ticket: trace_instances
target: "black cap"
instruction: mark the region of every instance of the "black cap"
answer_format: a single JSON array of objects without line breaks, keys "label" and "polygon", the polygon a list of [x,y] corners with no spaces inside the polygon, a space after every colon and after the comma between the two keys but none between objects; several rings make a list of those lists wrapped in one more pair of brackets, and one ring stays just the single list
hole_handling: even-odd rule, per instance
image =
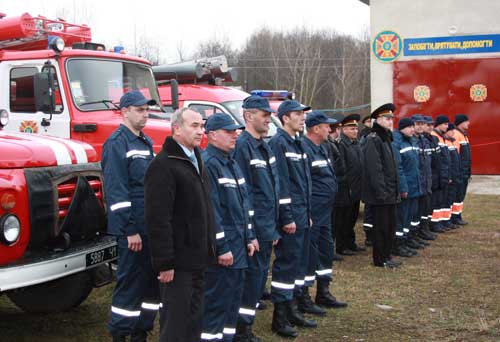
[{"label": "black cap", "polygon": [[211,131],[215,131],[221,129],[231,131],[244,128],[244,126],[236,123],[230,115],[223,113],[216,113],[208,117],[205,124],[205,132],[207,133]]},{"label": "black cap", "polygon": [[450,131],[455,129],[457,127],[452,123],[451,122],[448,126],[447,132],[448,131]]},{"label": "black cap", "polygon": [[369,120],[371,120],[371,115],[366,115],[366,116],[362,118],[361,122],[364,123]]},{"label": "black cap", "polygon": [[126,93],[121,97],[119,107],[121,108],[125,108],[131,106],[142,106],[147,104],[148,105],[155,105],[158,103],[153,99],[148,99],[138,90],[132,90]]},{"label": "black cap", "polygon": [[463,114],[457,114],[455,118],[455,125],[457,126],[466,121],[469,121],[469,119],[467,115]]},{"label": "black cap", "polygon": [[448,123],[450,122],[448,117],[444,115],[438,115],[434,123],[434,127],[436,127],[444,123]]},{"label": "black cap", "polygon": [[415,123],[418,122],[427,123],[427,121],[424,115],[422,114],[414,114],[411,118]]},{"label": "black cap", "polygon": [[339,113],[333,113],[335,114],[331,115],[331,118],[337,121],[336,123],[330,125],[338,126],[342,126],[342,121],[344,120],[345,116],[343,114]]},{"label": "black cap", "polygon": [[416,125],[412,119],[405,117],[400,120],[398,124],[398,129],[401,130],[408,127]]},{"label": "black cap", "polygon": [[350,114],[346,116],[345,117],[342,121],[342,126],[357,126],[360,119],[361,118],[359,114]]},{"label": "black cap", "polygon": [[371,114],[371,118],[374,119],[375,119],[381,116],[387,116],[394,117],[394,115],[395,107],[393,103],[387,103],[383,105],[374,110]]}]

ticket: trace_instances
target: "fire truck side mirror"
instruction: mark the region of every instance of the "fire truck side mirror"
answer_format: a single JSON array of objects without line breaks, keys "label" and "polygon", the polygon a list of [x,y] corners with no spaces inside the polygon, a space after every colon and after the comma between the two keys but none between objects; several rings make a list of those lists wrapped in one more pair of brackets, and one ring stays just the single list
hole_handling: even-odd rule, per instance
[{"label": "fire truck side mirror", "polygon": [[55,106],[54,79],[52,75],[49,71],[42,71],[44,72],[39,72],[34,75],[34,84],[35,102],[36,110],[52,114],[55,110]]}]

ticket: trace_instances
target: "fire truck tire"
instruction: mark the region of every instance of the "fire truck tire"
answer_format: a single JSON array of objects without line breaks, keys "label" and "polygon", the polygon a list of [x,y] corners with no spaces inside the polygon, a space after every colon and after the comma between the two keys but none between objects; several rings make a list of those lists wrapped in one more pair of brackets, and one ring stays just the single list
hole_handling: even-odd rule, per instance
[{"label": "fire truck tire", "polygon": [[14,304],[26,312],[35,313],[50,313],[66,311],[80,305],[89,295],[93,288],[93,284],[91,272],[82,272],[49,282],[6,292],[7,295]]}]

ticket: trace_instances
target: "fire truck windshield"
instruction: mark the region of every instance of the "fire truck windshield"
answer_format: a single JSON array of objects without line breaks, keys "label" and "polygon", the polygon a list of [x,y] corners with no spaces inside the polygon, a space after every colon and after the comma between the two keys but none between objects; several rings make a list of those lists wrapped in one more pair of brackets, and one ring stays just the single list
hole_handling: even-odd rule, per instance
[{"label": "fire truck windshield", "polygon": [[[91,59],[71,59],[67,61],[67,74],[74,104],[82,111],[111,110],[115,110],[123,94],[130,90],[136,89],[141,91],[146,97],[154,99],[157,103],[161,103],[159,97],[155,81],[150,67],[136,63],[113,60]],[[160,106],[152,106],[152,110],[160,110]]]}]

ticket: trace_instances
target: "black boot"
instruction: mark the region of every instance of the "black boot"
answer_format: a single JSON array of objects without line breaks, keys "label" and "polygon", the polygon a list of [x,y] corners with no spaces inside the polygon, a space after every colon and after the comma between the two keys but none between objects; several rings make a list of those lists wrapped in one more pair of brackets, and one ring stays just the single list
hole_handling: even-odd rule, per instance
[{"label": "black boot", "polygon": [[313,328],[317,327],[317,323],[315,321],[306,319],[303,315],[298,309],[297,305],[296,300],[293,300],[285,303],[287,303],[287,318],[291,325],[296,326],[309,328]]},{"label": "black boot", "polygon": [[404,243],[401,239],[396,239],[393,245],[393,247],[392,254],[396,256],[405,257],[409,257],[413,256],[413,254],[405,248]]},{"label": "black boot", "polygon": [[318,279],[317,285],[317,289],[315,301],[317,305],[324,307],[333,308],[343,308],[347,307],[347,303],[339,301],[329,292],[329,281],[321,280]]},{"label": "black boot", "polygon": [[147,342],[147,332],[142,330],[136,330],[138,331],[134,331],[131,335],[131,342]]},{"label": "black boot", "polygon": [[234,335],[233,340],[233,342],[261,342],[261,339],[254,335],[252,331],[252,326],[250,325],[243,324],[239,322],[237,324],[235,337]]},{"label": "black boot", "polygon": [[294,338],[298,336],[297,332],[290,324],[287,319],[287,302],[281,303],[274,303],[274,309],[272,323],[272,331],[283,337]]},{"label": "black boot", "polygon": [[313,314],[319,316],[325,316],[326,314],[326,310],[320,307],[313,302],[310,296],[308,291],[308,287],[304,287],[302,293],[300,297],[297,297],[299,311],[306,313]]}]

